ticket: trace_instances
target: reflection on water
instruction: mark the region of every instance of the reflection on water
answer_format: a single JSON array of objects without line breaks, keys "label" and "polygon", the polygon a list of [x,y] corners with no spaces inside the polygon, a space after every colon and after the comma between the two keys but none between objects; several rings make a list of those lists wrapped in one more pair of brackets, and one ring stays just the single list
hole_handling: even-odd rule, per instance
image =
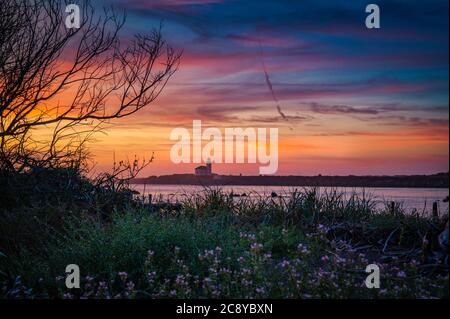
[{"label": "reflection on water", "polygon": [[[449,193],[449,189],[401,188],[332,188],[348,195],[355,193],[361,196],[365,194],[376,201],[378,207],[382,207],[387,202],[396,201],[394,202],[402,203],[407,212],[416,209],[419,211],[431,211],[433,202],[438,202],[439,211],[442,213],[448,212],[449,204],[442,201]],[[183,185],[150,185],[136,184],[131,187],[144,196],[150,194],[155,198],[162,198],[163,200],[174,201],[181,200],[184,196],[200,192],[205,188],[201,186]],[[296,188],[292,187],[270,186],[219,186],[224,192],[242,195],[243,194],[250,196],[271,196],[272,191],[281,196],[287,196]],[[320,191],[324,192],[326,188],[321,188]],[[297,187],[298,191],[303,188]]]}]

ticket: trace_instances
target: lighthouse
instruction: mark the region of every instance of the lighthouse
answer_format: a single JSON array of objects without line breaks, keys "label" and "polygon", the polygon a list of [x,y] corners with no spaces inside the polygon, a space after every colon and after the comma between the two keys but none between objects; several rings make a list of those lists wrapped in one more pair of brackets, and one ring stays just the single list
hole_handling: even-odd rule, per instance
[{"label": "lighthouse", "polygon": [[211,176],[212,174],[212,164],[210,158],[208,158],[206,162],[206,166],[200,166],[196,168],[195,169],[195,175],[200,176]]},{"label": "lighthouse", "polygon": [[206,171],[207,175],[212,175],[212,165],[211,160],[209,157],[206,162]]}]

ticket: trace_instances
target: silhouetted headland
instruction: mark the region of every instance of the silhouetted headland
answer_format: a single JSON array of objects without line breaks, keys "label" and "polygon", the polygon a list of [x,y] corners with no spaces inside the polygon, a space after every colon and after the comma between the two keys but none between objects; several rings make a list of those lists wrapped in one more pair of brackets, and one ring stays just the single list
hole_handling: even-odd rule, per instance
[{"label": "silhouetted headland", "polygon": [[332,187],[380,187],[413,188],[449,188],[449,172],[430,175],[419,175],[375,176],[307,176],[245,176],[219,175],[215,174],[208,176],[200,176],[192,174],[178,174],[159,176],[151,176],[147,178],[140,178],[132,180],[132,183],[137,184],[196,185],[224,186],[228,185],[257,186],[309,186]]}]

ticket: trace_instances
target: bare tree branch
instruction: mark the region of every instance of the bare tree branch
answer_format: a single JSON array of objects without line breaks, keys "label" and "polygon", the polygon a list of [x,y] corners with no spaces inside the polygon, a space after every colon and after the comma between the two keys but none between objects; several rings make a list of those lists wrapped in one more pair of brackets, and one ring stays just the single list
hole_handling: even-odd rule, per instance
[{"label": "bare tree branch", "polygon": [[[161,93],[170,78],[178,69],[181,53],[168,46],[162,37],[161,26],[146,35],[136,35],[133,40],[119,41],[119,32],[125,24],[125,15],[117,14],[113,9],[106,9],[99,15],[89,0],[81,0],[81,28],[68,30],[65,25],[67,0],[3,0],[0,4],[0,164],[2,168],[23,169],[34,161],[48,161],[74,155],[86,141],[81,135],[91,136],[105,122],[130,115],[151,104]],[[33,139],[35,130],[41,127],[53,127],[53,137],[48,141]]]}]

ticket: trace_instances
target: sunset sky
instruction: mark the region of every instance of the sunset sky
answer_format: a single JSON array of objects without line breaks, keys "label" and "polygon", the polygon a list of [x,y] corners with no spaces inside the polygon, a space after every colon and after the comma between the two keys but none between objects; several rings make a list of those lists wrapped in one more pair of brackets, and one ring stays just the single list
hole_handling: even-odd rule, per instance
[{"label": "sunset sky", "polygon": [[[168,43],[184,52],[179,70],[171,80],[160,98],[152,105],[133,116],[115,121],[105,133],[97,136],[91,148],[99,167],[108,168],[114,155],[118,158],[155,155],[155,161],[143,172],[142,176],[192,172],[196,164],[172,164],[169,159],[169,151],[174,142],[169,140],[171,129],[178,127],[192,128],[192,120],[202,120],[204,127],[279,127],[279,175],[425,174],[449,171],[449,145],[449,88],[448,1],[375,1],[381,7],[381,29],[367,29],[364,22],[366,17],[365,8],[371,1],[263,0],[102,0],[104,4],[111,4],[127,10],[127,23],[122,33],[124,37],[148,31],[163,22],[163,33]],[[214,166],[215,172],[223,174],[258,174],[258,164],[246,165],[226,164]],[[286,120],[279,113],[265,78],[264,63]]]}]

